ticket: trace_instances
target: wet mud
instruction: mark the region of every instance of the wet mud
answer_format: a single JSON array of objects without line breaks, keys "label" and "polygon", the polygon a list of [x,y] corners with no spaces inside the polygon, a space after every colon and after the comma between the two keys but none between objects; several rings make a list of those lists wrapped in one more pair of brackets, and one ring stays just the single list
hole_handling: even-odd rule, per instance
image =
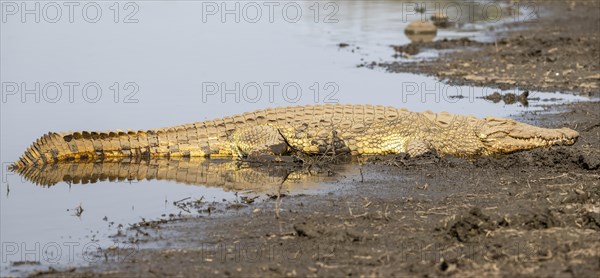
[{"label": "wet mud", "polygon": [[569,91],[578,92],[584,95],[599,96],[600,88],[600,28],[599,22],[600,2],[594,1],[548,1],[539,4],[541,17],[530,22],[511,22],[508,26],[508,31],[496,33],[497,39],[492,42],[479,42],[466,38],[414,43],[401,46],[392,46],[391,55],[397,58],[401,57],[408,58],[426,49],[448,50],[436,59],[408,62],[404,61],[370,62],[358,66],[382,67],[391,72],[409,72],[433,75],[452,84],[465,85],[489,86],[505,89],[517,87],[522,89],[544,91]]}]

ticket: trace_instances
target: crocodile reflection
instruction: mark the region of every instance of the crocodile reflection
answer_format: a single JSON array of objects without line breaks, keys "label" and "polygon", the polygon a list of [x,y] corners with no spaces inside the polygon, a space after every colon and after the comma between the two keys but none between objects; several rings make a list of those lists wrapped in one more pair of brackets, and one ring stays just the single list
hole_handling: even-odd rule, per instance
[{"label": "crocodile reflection", "polygon": [[318,169],[290,163],[276,164],[272,163],[268,164],[252,163],[236,160],[191,158],[167,159],[148,159],[141,160],[125,159],[106,160],[99,162],[70,162],[59,163],[13,170],[28,181],[41,186],[50,187],[62,182],[70,184],[87,184],[102,181],[166,180],[191,185],[200,185],[210,187],[220,187],[227,191],[253,190],[258,191],[270,189],[277,185],[304,186],[310,186],[318,182],[335,181],[335,173],[348,172],[350,165],[334,165],[329,169]]}]

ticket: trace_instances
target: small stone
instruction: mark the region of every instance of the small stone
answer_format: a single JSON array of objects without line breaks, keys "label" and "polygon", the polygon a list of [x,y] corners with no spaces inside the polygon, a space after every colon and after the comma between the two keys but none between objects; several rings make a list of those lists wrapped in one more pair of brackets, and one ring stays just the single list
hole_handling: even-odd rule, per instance
[{"label": "small stone", "polygon": [[409,39],[413,42],[429,42],[433,40],[437,34],[437,27],[433,24],[429,22],[425,22],[418,20],[410,23],[406,28],[404,32]]}]

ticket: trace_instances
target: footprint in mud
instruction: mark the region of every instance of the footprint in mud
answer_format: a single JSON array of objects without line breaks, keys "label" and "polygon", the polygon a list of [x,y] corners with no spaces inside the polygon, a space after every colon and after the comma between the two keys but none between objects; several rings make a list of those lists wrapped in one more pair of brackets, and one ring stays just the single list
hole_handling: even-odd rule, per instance
[{"label": "footprint in mud", "polygon": [[598,231],[600,231],[600,213],[596,212],[587,212],[583,217],[583,227],[591,229]]},{"label": "footprint in mud", "polygon": [[298,236],[302,237],[313,238],[331,238],[335,241],[341,242],[345,242],[364,241],[371,238],[368,234],[353,229],[347,228],[342,228],[340,229],[324,225],[320,225],[312,221],[303,222],[294,224],[294,229]]},{"label": "footprint in mud", "polygon": [[495,230],[499,226],[496,222],[491,220],[489,216],[483,214],[479,208],[472,208],[466,215],[458,216],[459,219],[452,224],[447,230],[447,233],[453,238],[461,242],[469,242],[473,238],[481,235],[485,235],[488,231]]},{"label": "footprint in mud", "polygon": [[560,221],[552,214],[551,210],[547,208],[543,210],[533,210],[528,213],[520,215],[520,219],[516,220],[521,224],[517,224],[531,230],[538,229],[546,229],[558,226],[560,226]]},{"label": "footprint in mud", "polygon": [[459,215],[457,220],[447,229],[447,234],[453,238],[461,242],[469,242],[474,238],[480,236],[504,226],[521,227],[530,230],[545,229],[562,225],[559,221],[548,208],[544,209],[535,209],[523,214],[518,214],[515,220],[510,223],[505,220],[496,221],[492,220],[490,216],[482,213],[480,209],[476,207],[471,209],[466,215]]}]

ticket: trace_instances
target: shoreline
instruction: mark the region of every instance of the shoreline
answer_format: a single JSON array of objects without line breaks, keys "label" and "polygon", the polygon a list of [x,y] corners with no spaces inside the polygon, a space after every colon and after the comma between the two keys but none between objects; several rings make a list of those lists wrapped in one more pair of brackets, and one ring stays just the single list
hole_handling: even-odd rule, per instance
[{"label": "shoreline", "polygon": [[[514,22],[507,25],[508,29],[499,33],[496,42],[479,42],[466,38],[415,43],[399,46],[392,46],[391,54],[395,51],[395,56],[413,55],[424,49],[451,50],[435,59],[409,62],[388,61],[379,63],[369,62],[358,66],[380,67],[390,72],[407,72],[434,76],[452,85],[471,85],[507,89],[518,87],[522,90],[533,90],[547,92],[576,92],[583,96],[600,97],[600,66],[597,62],[600,58],[600,38],[598,18],[600,3],[592,1],[574,1],[575,5],[570,11],[568,1],[551,1],[541,4],[549,15],[540,18],[537,22],[525,23]],[[525,24],[527,29],[521,28]],[[477,50],[465,49],[467,47]]]}]

